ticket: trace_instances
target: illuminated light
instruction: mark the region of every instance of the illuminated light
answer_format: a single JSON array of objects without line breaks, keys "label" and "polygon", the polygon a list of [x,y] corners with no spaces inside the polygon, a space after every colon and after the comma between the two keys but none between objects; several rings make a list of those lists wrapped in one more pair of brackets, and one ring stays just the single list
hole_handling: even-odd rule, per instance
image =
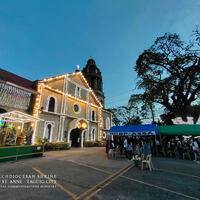
[{"label": "illuminated light", "polygon": [[1,118],[0,119],[0,126],[4,126],[5,121]]},{"label": "illuminated light", "polygon": [[82,128],[85,129],[87,128],[87,124],[86,123],[82,123]]},{"label": "illuminated light", "polygon": [[21,126],[18,126],[17,129],[21,129]]},{"label": "illuminated light", "polygon": [[79,129],[83,130],[87,129],[87,123],[85,121],[81,120],[77,123],[79,124],[77,125]]},{"label": "illuminated light", "polygon": [[9,123],[7,126],[8,129],[11,130],[15,128],[13,127],[15,127],[13,123]]}]

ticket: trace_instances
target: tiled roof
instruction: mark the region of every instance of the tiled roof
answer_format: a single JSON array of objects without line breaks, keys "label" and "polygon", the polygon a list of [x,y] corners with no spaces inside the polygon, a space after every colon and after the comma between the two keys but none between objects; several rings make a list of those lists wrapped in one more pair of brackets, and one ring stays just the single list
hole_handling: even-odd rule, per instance
[{"label": "tiled roof", "polygon": [[33,89],[33,82],[29,80],[24,78],[12,73],[7,71],[0,68],[0,80],[6,81],[12,83],[13,83],[19,86],[26,88],[30,90],[37,91]]}]

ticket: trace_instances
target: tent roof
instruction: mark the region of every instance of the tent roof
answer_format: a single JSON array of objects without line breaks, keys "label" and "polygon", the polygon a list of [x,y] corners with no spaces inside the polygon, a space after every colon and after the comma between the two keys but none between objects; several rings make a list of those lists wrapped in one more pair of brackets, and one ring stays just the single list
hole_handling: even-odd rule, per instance
[{"label": "tent roof", "polygon": [[159,131],[161,135],[172,135],[176,136],[181,135],[200,135],[200,125],[169,125],[167,126],[158,126]]},{"label": "tent roof", "polygon": [[0,118],[4,118],[6,120],[4,121],[15,122],[24,123],[38,121],[43,121],[42,119],[36,118],[31,115],[18,111],[12,111],[10,112],[4,113],[0,113]]},{"label": "tent roof", "polygon": [[122,126],[114,126],[109,130],[109,134],[110,133],[114,135],[153,135],[151,134],[155,135],[159,134],[158,129],[156,124],[148,124],[144,125],[138,125]]}]

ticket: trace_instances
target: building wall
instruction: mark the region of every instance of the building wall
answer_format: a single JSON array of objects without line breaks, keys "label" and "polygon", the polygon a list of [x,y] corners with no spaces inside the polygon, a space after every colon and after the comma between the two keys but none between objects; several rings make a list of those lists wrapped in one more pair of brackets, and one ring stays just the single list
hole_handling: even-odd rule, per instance
[{"label": "building wall", "polygon": [[54,80],[52,81],[47,83],[47,85],[52,86],[50,87],[56,88],[62,91],[63,90],[64,82],[64,78],[58,80]]},{"label": "building wall", "polygon": [[42,100],[41,107],[43,107],[43,110],[46,111],[48,110],[48,102],[47,100],[49,96],[52,96],[56,98],[57,102],[57,113],[60,113],[61,111],[62,95],[55,92],[52,92],[51,90],[44,88],[43,91],[42,96]]},{"label": "building wall", "polygon": [[50,142],[57,142],[59,130],[59,125],[60,117],[56,115],[47,113],[44,113],[44,112],[40,114],[39,118],[45,120],[40,122],[39,123],[37,129],[37,134],[36,136],[43,138],[45,129],[45,123],[52,122],[56,125],[53,128],[52,141]]},{"label": "building wall", "polygon": [[[67,103],[66,101],[67,111],[67,115],[72,116],[76,118],[86,118],[86,104],[81,102],[79,102],[75,100],[68,98]],[[80,111],[76,112],[78,113],[74,112],[74,106],[76,103],[79,107]]]},{"label": "building wall", "polygon": [[[88,105],[91,103],[95,105],[99,105],[98,104],[97,100],[93,97],[91,91],[88,99],[89,88],[85,88],[86,86],[81,79],[80,75],[70,77],[66,77],[66,90],[63,83],[65,83],[64,79],[53,81],[44,83],[53,88],[61,90],[88,102],[89,103],[79,101],[69,96],[62,94],[58,94],[58,93],[47,88],[42,89],[42,95],[40,108],[43,107],[43,111],[39,114],[39,118],[43,119],[45,122],[39,122],[36,135],[40,137],[44,137],[44,132],[47,122],[50,122],[54,124],[52,142],[61,141],[65,141],[69,142],[70,136],[70,132],[75,128],[77,128],[77,124],[79,120],[83,120],[87,123],[88,127],[86,131],[86,137],[85,135],[87,141],[92,140],[99,140],[99,133],[100,129],[99,120],[100,122],[99,113],[99,106],[98,108],[94,106]],[[54,96],[57,100],[57,113],[48,112],[47,107],[48,109],[48,97]],[[110,112],[103,112],[103,120],[105,121],[107,117],[111,117]],[[77,96],[77,87],[80,87],[80,95]],[[92,111],[95,111],[95,120],[92,119]],[[79,111],[76,112],[74,108],[75,105],[78,105]],[[105,122],[103,124],[103,129],[108,132],[104,126]]]}]

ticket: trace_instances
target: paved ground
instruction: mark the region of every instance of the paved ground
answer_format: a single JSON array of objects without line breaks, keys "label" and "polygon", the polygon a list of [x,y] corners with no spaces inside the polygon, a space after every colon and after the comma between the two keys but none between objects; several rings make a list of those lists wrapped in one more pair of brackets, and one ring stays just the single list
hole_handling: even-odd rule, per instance
[{"label": "paved ground", "polygon": [[132,200],[136,199],[147,200],[145,199],[154,200],[159,199],[163,200],[186,199],[200,199],[200,165],[188,160],[179,160],[164,158],[153,158],[153,163],[156,170],[152,172],[135,167],[123,157],[115,160],[107,160],[104,152],[104,148],[86,148],[84,149],[75,149],[64,151],[57,151],[45,153],[45,157],[23,160],[15,162],[0,163],[0,199],[9,200],[58,200],[66,199],[121,200]]}]

